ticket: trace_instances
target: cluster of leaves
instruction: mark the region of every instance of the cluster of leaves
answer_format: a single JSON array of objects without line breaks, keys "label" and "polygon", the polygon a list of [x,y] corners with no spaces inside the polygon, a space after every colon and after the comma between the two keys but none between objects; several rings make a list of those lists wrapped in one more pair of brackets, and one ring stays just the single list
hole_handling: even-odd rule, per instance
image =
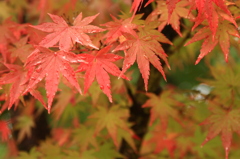
[{"label": "cluster of leaves", "polygon": [[[16,22],[4,15],[0,28],[1,32],[0,41],[0,78],[1,98],[2,103],[0,111],[3,115],[14,106],[20,114],[11,120],[15,122],[14,129],[18,131],[17,142],[22,142],[26,138],[30,138],[33,129],[36,125],[35,121],[46,108],[51,117],[51,133],[52,137],[41,143],[39,147],[31,149],[30,153],[22,152],[18,153],[15,146],[14,139],[11,135],[10,122],[2,117],[0,121],[0,132],[2,141],[9,143],[11,154],[18,154],[18,158],[48,158],[52,157],[65,158],[124,158],[124,154],[120,153],[121,147],[125,142],[131,147],[131,151],[141,159],[168,156],[175,158],[191,157],[196,155],[201,158],[219,158],[224,155],[218,146],[218,139],[207,148],[197,148],[220,134],[225,151],[226,158],[228,158],[234,131],[240,135],[239,124],[240,120],[238,103],[239,97],[239,70],[238,61],[229,57],[229,49],[232,43],[239,52],[238,44],[239,36],[237,20],[240,16],[237,10],[240,6],[240,1],[210,0],[148,0],[145,6],[151,5],[154,9],[146,19],[142,20],[142,14],[136,14],[138,9],[142,6],[143,0],[134,0],[132,4],[128,6],[133,14],[111,15],[104,15],[104,9],[114,5],[112,1],[97,2],[97,0],[79,2],[75,0],[61,0],[58,7],[55,0],[23,1],[20,6],[16,0],[1,1],[10,14],[17,15]],[[135,124],[128,121],[130,117],[131,95],[138,93],[134,81],[130,76],[138,71],[144,82],[144,89],[148,90],[150,71],[150,64],[154,66],[166,81],[167,79],[165,66],[170,69],[170,64],[174,69],[174,63],[190,61],[188,57],[183,58],[175,53],[174,49],[194,48],[190,56],[194,56],[200,48],[200,53],[195,63],[196,65],[206,56],[205,63],[208,67],[212,76],[211,80],[200,80],[213,89],[205,95],[197,90],[184,91],[175,86],[165,83],[160,94],[149,93],[143,92],[149,98],[141,106],[151,114],[147,132],[142,139],[130,128]],[[171,42],[162,32],[166,25],[170,25],[180,37]],[[92,15],[84,15],[89,8],[84,8],[84,4],[97,9],[101,6],[103,10],[93,11]],[[226,61],[230,60],[230,64],[224,64],[215,52],[219,52],[218,43]],[[162,46],[166,44],[175,45],[169,49],[174,55],[167,54]],[[105,23],[101,23],[97,20],[100,16],[107,19]],[[193,47],[193,42],[198,42],[202,47]],[[38,16],[32,8],[37,8],[41,11]],[[117,4],[127,6],[130,1]],[[51,22],[44,22],[47,18],[47,11]],[[233,149],[238,147],[237,142],[232,145]],[[176,55],[178,61],[171,60]],[[130,68],[136,68],[132,73]],[[141,145],[137,148],[136,143]],[[208,132],[207,136],[204,132]]]}]

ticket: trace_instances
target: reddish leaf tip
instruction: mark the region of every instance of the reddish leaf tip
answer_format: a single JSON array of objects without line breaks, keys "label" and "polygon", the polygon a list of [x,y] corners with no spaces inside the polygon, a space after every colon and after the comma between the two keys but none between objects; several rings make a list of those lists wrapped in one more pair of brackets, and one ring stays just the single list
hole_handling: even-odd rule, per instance
[{"label": "reddish leaf tip", "polygon": [[49,105],[48,104],[47,111],[48,109],[48,114],[50,114],[51,110],[51,106]]},{"label": "reddish leaf tip", "polygon": [[201,145],[202,148],[209,140],[207,137]]},{"label": "reddish leaf tip", "polygon": [[229,153],[229,147],[225,147],[225,158],[228,159]]},{"label": "reddish leaf tip", "polygon": [[199,58],[198,58],[195,63],[196,66],[198,63],[199,63],[201,59]]},{"label": "reddish leaf tip", "polygon": [[225,54],[225,60],[227,64],[228,62],[228,54]]}]

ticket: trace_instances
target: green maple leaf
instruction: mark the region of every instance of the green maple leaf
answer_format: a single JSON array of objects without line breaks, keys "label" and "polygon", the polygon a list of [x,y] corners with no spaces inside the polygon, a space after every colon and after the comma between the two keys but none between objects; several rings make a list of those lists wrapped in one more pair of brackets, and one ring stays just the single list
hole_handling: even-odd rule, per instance
[{"label": "green maple leaf", "polygon": [[221,143],[221,141],[216,138],[211,142],[206,145],[203,146],[205,147],[198,146],[201,144],[205,137],[205,133],[203,133],[199,125],[195,129],[194,136],[190,137],[189,139],[190,141],[188,142],[185,137],[182,139],[184,144],[188,144],[188,143],[192,142],[195,144],[191,146],[192,151],[195,151],[199,158],[221,158],[222,156],[222,154],[217,150],[219,150],[219,146]]},{"label": "green maple leaf", "polygon": [[[137,150],[132,136],[133,136],[134,133],[133,132],[129,133],[129,132],[123,129],[118,129],[118,143],[120,143],[124,140],[123,139],[130,145],[132,149],[136,152],[136,150]],[[122,145],[121,143],[120,145]]]},{"label": "green maple leaf", "polygon": [[172,91],[167,90],[169,91],[164,91],[158,96],[152,93],[147,93],[147,96],[151,99],[148,99],[144,105],[141,107],[151,107],[151,111],[150,120],[149,122],[151,126],[155,120],[160,119],[162,126],[163,130],[166,130],[168,122],[168,118],[171,117],[178,121],[178,111],[172,107],[175,105],[176,105],[176,101],[171,97]]},{"label": "green maple leaf", "polygon": [[[76,112],[79,116],[78,111],[79,110],[74,110],[78,108],[76,107],[72,108],[75,109],[71,112],[71,110],[69,111],[65,111],[66,108],[67,110],[67,106],[70,102],[71,104],[71,99],[75,99],[74,98],[75,93],[72,90],[65,86],[64,85],[61,92],[58,92],[60,93],[56,95],[56,97],[57,101],[52,110],[53,111],[52,115],[53,113],[53,117],[57,122],[60,118],[64,121],[66,121],[69,117],[72,118],[72,116],[76,117],[75,116]],[[74,115],[73,114],[69,115],[68,112],[71,113],[74,113]],[[66,114],[64,117],[63,114]]]},{"label": "green maple leaf", "polygon": [[112,144],[108,142],[109,143],[106,143],[100,146],[100,150],[93,155],[96,156],[97,159],[109,159],[120,158],[124,158],[124,156],[122,156],[115,148],[114,150],[114,146]]},{"label": "green maple leaf", "polygon": [[82,125],[81,126],[81,127],[74,130],[73,135],[73,142],[79,144],[81,148],[80,148],[82,151],[83,152],[87,150],[89,146],[90,145],[94,146],[97,150],[98,148],[98,144],[95,137],[94,136],[94,129],[92,128],[87,128],[86,126]]},{"label": "green maple leaf", "polygon": [[41,158],[42,153],[41,155],[41,153],[37,151],[35,147],[33,147],[30,151],[29,153],[28,153],[24,151],[20,151],[18,157],[15,158],[17,159],[37,159]]},{"label": "green maple leaf", "polygon": [[62,158],[65,156],[61,151],[61,147],[56,144],[55,146],[52,142],[51,144],[51,141],[46,141],[42,143],[39,149],[42,154],[44,154],[44,159]]},{"label": "green maple leaf", "polygon": [[[68,124],[70,123],[68,122],[72,122],[75,119],[79,119],[80,121],[81,117],[80,114],[83,112],[85,112],[84,107],[82,107],[78,104],[72,105],[74,104],[67,104],[63,111],[63,112],[60,119],[58,120],[59,122],[59,124],[61,124],[67,127],[71,126],[70,127],[72,126]],[[59,109],[61,109],[60,107]]]},{"label": "green maple leaf", "polygon": [[233,132],[236,132],[239,136],[240,134],[240,109],[227,110],[221,109],[223,108],[213,107],[215,108],[211,110],[212,114],[211,116],[201,123],[201,125],[209,125],[208,132],[207,136],[205,140],[202,144],[203,145],[215,137],[219,134],[220,134],[222,142],[223,145],[225,149],[226,159],[228,159],[228,156],[231,144],[232,136]]},{"label": "green maple leaf", "polygon": [[88,150],[90,151],[84,151],[81,155],[81,159],[97,159],[94,155],[94,151],[92,150]]},{"label": "green maple leaf", "polygon": [[31,137],[32,128],[35,127],[35,124],[32,116],[22,115],[17,118],[17,122],[15,127],[18,131],[19,130],[18,140],[16,141],[21,142],[24,138],[25,136],[30,137]]},{"label": "green maple leaf", "polygon": [[95,152],[92,150],[82,152],[81,154],[77,151],[68,150],[64,152],[68,155],[67,156],[63,158],[66,159],[97,159],[94,155],[93,153]]},{"label": "green maple leaf", "polygon": [[127,109],[123,109],[118,106],[112,106],[112,107],[108,109],[104,107],[98,107],[98,111],[90,116],[90,118],[96,118],[97,120],[97,122],[95,130],[95,134],[97,134],[102,130],[105,128],[108,130],[109,134],[113,140],[114,143],[116,147],[119,147],[119,143],[117,139],[118,135],[118,129],[123,129],[128,132],[128,133],[133,134],[133,131],[129,129],[127,120],[129,116],[129,112]]},{"label": "green maple leaf", "polygon": [[213,79],[203,80],[202,81],[207,84],[213,87],[211,94],[213,94],[218,96],[221,98],[229,101],[232,102],[233,98],[234,97],[240,94],[240,86],[238,82],[235,82],[240,80],[240,73],[239,75],[240,69],[238,68],[233,66],[233,68],[230,66],[228,66],[218,65],[214,67],[210,67],[211,73],[213,77]]}]

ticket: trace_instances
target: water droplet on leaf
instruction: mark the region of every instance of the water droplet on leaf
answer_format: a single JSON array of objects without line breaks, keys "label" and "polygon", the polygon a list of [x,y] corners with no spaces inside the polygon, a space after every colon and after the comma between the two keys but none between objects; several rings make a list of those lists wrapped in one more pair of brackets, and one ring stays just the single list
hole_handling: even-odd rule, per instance
[{"label": "water droplet on leaf", "polygon": [[100,89],[103,90],[104,88],[103,84],[102,86],[101,84]]},{"label": "water droplet on leaf", "polygon": [[42,61],[38,61],[38,62],[33,65],[36,66],[42,63]]},{"label": "water droplet on leaf", "polygon": [[40,67],[36,69],[36,72],[39,73],[42,71],[42,68]]},{"label": "water droplet on leaf", "polygon": [[131,64],[129,63],[127,64],[126,65],[126,69],[130,68]]},{"label": "water droplet on leaf", "polygon": [[113,58],[116,60],[120,60],[122,58],[119,56],[115,55]]}]

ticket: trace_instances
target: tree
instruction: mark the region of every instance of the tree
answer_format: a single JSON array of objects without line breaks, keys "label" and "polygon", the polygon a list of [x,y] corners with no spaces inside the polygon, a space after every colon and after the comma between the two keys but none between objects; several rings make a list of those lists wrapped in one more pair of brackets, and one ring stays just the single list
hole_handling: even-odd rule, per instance
[{"label": "tree", "polygon": [[240,95],[240,90],[239,40],[238,24],[240,1],[236,0],[229,1],[221,0],[140,0],[127,0],[93,0],[89,1],[63,0],[58,1],[54,0],[25,0],[19,1],[9,0],[0,2],[1,11],[0,62],[0,91],[1,95],[0,122],[1,148],[7,151],[1,157],[21,159],[26,158],[69,158],[98,159],[127,158],[136,159],[175,158],[219,158],[234,159],[239,157],[240,113],[239,103]]}]

